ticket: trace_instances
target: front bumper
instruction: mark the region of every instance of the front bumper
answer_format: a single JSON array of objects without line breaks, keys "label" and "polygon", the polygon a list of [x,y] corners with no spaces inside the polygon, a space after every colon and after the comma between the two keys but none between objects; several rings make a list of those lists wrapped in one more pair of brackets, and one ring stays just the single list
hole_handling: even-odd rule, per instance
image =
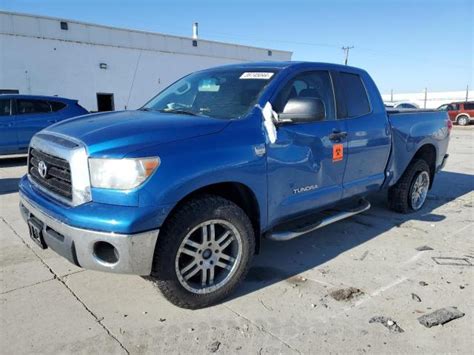
[{"label": "front bumper", "polygon": [[135,234],[122,234],[102,232],[74,227],[60,221],[47,214],[33,202],[20,192],[20,210],[23,218],[26,222],[32,217],[42,222],[43,227],[42,232],[45,243],[56,252],[78,266],[87,269],[118,273],[142,275],[149,275],[151,271],[155,246],[159,233],[158,229]]}]

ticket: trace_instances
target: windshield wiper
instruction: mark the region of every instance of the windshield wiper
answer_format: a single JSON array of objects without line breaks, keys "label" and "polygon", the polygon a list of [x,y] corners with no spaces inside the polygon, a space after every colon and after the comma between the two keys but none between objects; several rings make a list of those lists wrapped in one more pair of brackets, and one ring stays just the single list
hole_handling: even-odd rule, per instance
[{"label": "windshield wiper", "polygon": [[143,107],[138,110],[142,111],[146,111],[148,112],[153,111],[157,111],[151,108],[145,107]]},{"label": "windshield wiper", "polygon": [[159,112],[166,113],[183,114],[185,115],[198,116],[202,117],[205,116],[205,115],[182,109],[174,109],[166,110],[162,109],[164,110],[159,110]]}]

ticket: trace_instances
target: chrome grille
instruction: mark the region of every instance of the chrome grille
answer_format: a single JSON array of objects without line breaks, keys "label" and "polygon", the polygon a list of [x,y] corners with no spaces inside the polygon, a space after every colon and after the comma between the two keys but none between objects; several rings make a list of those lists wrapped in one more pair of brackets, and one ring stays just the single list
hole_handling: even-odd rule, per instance
[{"label": "chrome grille", "polygon": [[[53,193],[62,197],[70,201],[72,200],[72,194],[71,171],[69,162],[66,160],[43,152],[34,148],[30,148],[29,155],[29,165],[28,170],[34,182]],[[43,177],[39,171],[38,166],[41,161],[47,166],[46,173]]]}]

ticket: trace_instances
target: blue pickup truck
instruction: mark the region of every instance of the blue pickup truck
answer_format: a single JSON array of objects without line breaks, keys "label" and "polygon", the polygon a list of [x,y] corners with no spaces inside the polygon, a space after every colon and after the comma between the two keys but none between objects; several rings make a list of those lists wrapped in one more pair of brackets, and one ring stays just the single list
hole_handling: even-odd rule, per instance
[{"label": "blue pickup truck", "polygon": [[451,124],[445,112],[387,112],[376,85],[365,71],[351,67],[320,63],[288,62],[278,63],[269,62],[224,66],[190,74],[171,85],[138,110],[88,115],[55,124],[33,136],[29,149],[28,173],[20,181],[20,210],[29,227],[31,237],[42,248],[50,248],[82,268],[145,276],[157,285],[167,299],[180,307],[199,308],[215,304],[230,294],[245,277],[254,254],[259,253],[261,237],[281,241],[298,237],[328,224],[367,210],[370,206],[365,196],[383,189],[388,190],[388,206],[397,212],[408,213],[421,209],[436,174],[445,165]]},{"label": "blue pickup truck", "polygon": [[33,135],[48,126],[65,119],[90,113],[85,109],[79,105],[77,100],[68,99],[55,96],[21,95],[19,94],[2,94],[0,97],[0,155],[24,154],[27,153],[29,144]]}]

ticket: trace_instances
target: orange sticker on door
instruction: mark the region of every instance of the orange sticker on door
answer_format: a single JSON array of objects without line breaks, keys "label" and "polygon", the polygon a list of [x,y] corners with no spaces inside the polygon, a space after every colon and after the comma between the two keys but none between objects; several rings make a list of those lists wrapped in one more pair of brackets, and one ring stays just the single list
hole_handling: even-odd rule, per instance
[{"label": "orange sticker on door", "polygon": [[333,162],[335,162],[343,160],[343,155],[344,151],[343,144],[334,144],[333,147]]}]

